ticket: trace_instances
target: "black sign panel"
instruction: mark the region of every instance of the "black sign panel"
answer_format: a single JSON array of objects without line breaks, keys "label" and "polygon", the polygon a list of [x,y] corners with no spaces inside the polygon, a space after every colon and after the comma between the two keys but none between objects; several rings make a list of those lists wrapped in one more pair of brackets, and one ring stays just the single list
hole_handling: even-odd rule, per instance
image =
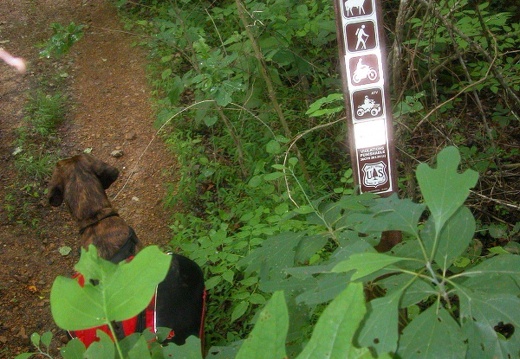
[{"label": "black sign panel", "polygon": [[385,81],[385,61],[382,51],[384,47],[384,38],[382,34],[380,7],[378,0],[335,0],[336,13],[342,77],[347,111],[349,119],[349,138],[353,162],[353,169],[357,172],[356,182],[359,186],[361,192],[392,193],[396,189],[392,123],[390,103],[388,99],[388,86]]}]

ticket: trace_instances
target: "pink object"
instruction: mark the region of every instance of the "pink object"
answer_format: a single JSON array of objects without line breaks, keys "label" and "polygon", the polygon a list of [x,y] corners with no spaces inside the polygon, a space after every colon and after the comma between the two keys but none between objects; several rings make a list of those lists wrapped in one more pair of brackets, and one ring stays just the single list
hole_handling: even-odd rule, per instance
[{"label": "pink object", "polygon": [[26,69],[26,65],[25,61],[21,58],[14,57],[6,51],[0,48],[0,59],[4,60],[7,64],[16,68],[18,72],[23,73],[25,73]]}]

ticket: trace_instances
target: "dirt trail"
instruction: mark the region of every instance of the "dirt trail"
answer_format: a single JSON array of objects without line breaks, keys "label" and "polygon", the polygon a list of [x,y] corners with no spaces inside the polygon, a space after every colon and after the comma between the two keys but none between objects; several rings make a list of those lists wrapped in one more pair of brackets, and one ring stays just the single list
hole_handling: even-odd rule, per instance
[{"label": "dirt trail", "polygon": [[[172,237],[167,225],[169,213],[162,207],[161,200],[165,195],[164,182],[173,180],[175,164],[161,140],[157,139],[148,146],[155,133],[152,125],[154,118],[145,71],[146,57],[141,49],[131,46],[136,37],[123,31],[115,10],[106,0],[1,0],[0,5],[0,44],[15,55],[25,57],[29,62],[29,72],[22,77],[0,62],[0,195],[3,203],[6,193],[16,188],[12,151],[16,128],[21,125],[26,91],[36,84],[36,76],[45,71],[45,60],[38,60],[38,49],[34,46],[51,36],[50,23],[57,22],[67,24],[72,21],[87,26],[83,39],[74,45],[69,55],[70,65],[66,69],[69,75],[68,93],[74,105],[60,131],[60,157],[69,157],[90,148],[93,155],[117,167],[121,176],[107,192],[121,215],[136,231],[143,243],[165,245]],[[31,349],[28,338],[31,333],[52,330],[60,340],[65,340],[64,334],[55,327],[51,318],[48,298],[53,280],[58,275],[70,275],[78,256],[75,250],[68,256],[59,255],[58,249],[65,244],[77,250],[77,229],[65,208],[52,209],[43,202],[34,215],[40,225],[33,229],[10,223],[3,211],[0,216],[0,358],[7,358]],[[121,157],[110,156],[115,149],[123,152]]]}]

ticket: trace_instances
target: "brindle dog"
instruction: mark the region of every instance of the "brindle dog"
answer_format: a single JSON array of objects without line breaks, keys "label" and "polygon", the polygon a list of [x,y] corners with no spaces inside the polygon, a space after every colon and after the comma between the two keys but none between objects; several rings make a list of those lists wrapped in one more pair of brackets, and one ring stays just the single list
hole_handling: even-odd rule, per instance
[{"label": "brindle dog", "polygon": [[125,221],[119,216],[106,195],[105,191],[117,178],[119,174],[118,169],[87,154],[81,154],[58,162],[49,184],[49,203],[53,206],[60,206],[64,201],[73,218],[79,225],[81,247],[87,248],[91,244],[95,245],[100,256],[105,259],[112,260],[116,254],[127,242],[133,231]]},{"label": "brindle dog", "polygon": [[[104,191],[117,179],[119,172],[116,168],[87,154],[81,154],[58,162],[51,178],[49,192],[49,203],[53,206],[60,206],[64,201],[72,216],[79,225],[81,247],[87,248],[91,244],[95,245],[101,257],[116,263],[134,255],[140,245],[133,229],[118,215]],[[164,327],[172,329],[174,337],[170,340],[177,344],[183,344],[188,336],[194,335],[202,338],[204,303],[204,282],[202,270],[194,261],[174,253],[170,269],[164,281],[158,285],[155,303],[155,323],[157,328]]]}]

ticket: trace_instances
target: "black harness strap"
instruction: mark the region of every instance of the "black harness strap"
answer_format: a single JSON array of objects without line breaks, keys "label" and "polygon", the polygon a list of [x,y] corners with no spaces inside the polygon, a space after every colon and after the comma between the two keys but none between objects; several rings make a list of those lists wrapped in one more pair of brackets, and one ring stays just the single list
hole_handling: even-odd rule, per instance
[{"label": "black harness strap", "polygon": [[138,239],[136,234],[134,230],[129,226],[129,233],[127,241],[125,243],[116,253],[110,260],[111,262],[116,264],[133,256],[136,254],[136,247],[138,243]]},{"label": "black harness strap", "polygon": [[86,225],[79,230],[79,235],[82,235],[85,231],[87,229],[97,224],[103,220],[107,218],[115,216],[119,216],[119,214],[118,213],[114,211],[115,212],[111,212],[100,218]]}]

